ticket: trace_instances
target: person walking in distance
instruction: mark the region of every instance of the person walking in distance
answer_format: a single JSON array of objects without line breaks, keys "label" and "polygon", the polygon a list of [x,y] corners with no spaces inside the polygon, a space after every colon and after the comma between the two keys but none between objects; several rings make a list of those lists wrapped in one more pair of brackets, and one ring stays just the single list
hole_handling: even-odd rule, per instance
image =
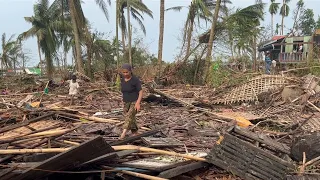
[{"label": "person walking in distance", "polygon": [[72,75],[71,80],[69,82],[69,94],[71,97],[71,105],[75,104],[74,103],[74,97],[78,94],[79,86],[78,82],[77,81],[76,75]]},{"label": "person walking in distance", "polygon": [[272,61],[270,57],[270,53],[271,52],[267,51],[265,57],[265,72],[266,74],[270,74],[271,73],[271,69]]},{"label": "person walking in distance", "polygon": [[125,64],[122,66],[121,75],[121,89],[124,106],[123,110],[125,122],[123,126],[123,131],[120,137],[120,139],[124,139],[126,135],[127,131],[131,130],[132,134],[136,135],[138,131],[138,128],[136,120],[136,115],[139,110],[140,112],[140,106],[142,98],[143,93],[140,80],[132,73],[132,68],[129,64]]}]

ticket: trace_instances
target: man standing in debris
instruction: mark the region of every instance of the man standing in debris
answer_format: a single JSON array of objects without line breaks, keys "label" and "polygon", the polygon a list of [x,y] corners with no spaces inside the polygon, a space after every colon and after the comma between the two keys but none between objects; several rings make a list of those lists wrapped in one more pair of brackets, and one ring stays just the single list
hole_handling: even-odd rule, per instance
[{"label": "man standing in debris", "polygon": [[138,130],[138,127],[136,121],[136,114],[140,109],[140,105],[142,98],[142,89],[140,80],[136,76],[132,74],[132,68],[129,64],[125,64],[122,66],[121,75],[121,91],[123,95],[124,108],[123,109],[124,113],[125,121],[123,128],[123,131],[120,137],[120,139],[124,139],[126,134],[130,129],[133,134],[137,134]]},{"label": "man standing in debris", "polygon": [[270,53],[271,52],[267,51],[265,57],[265,67],[266,69],[265,70],[266,72],[264,73],[269,74],[271,73],[271,69],[272,61],[270,57]]}]

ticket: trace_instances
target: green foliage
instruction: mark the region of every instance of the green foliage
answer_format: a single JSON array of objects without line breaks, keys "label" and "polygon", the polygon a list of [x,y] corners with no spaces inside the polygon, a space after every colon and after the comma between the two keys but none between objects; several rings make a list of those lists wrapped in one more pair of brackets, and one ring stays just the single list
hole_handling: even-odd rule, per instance
[{"label": "green foliage", "polygon": [[131,12],[130,12],[133,19],[137,21],[143,33],[146,34],[146,30],[144,25],[143,22],[144,19],[143,14],[147,14],[149,17],[153,18],[153,14],[151,10],[140,0],[118,0],[119,6],[119,11],[118,9],[119,14],[119,18],[118,20],[120,28],[125,32],[127,32],[127,28],[126,19],[125,10],[127,7],[127,2],[129,2]]},{"label": "green foliage", "polygon": [[276,3],[275,0],[271,0],[271,3],[269,7],[269,13],[273,15],[278,13],[280,5],[280,3]]},{"label": "green foliage", "polygon": [[6,35],[4,32],[2,35],[1,42],[2,52],[0,55],[1,64],[6,68],[10,68],[14,67],[14,69],[16,64],[17,64],[18,57],[20,57],[22,56],[22,52],[21,45],[20,43],[14,40],[13,41],[14,35],[13,35],[8,39],[6,39]]},{"label": "green foliage", "polygon": [[49,4],[49,0],[41,0],[34,5],[34,15],[31,17],[25,17],[25,20],[33,26],[27,31],[21,34],[20,37],[22,39],[27,39],[30,37],[37,37],[42,52],[44,53],[45,57],[48,76],[52,77],[54,71],[53,60],[53,56],[55,55],[58,48],[59,41],[57,33],[63,33],[67,31],[71,31],[71,25],[64,20],[65,17],[61,17],[61,9],[57,6],[55,4],[51,5]]},{"label": "green foliage", "polygon": [[121,88],[121,82],[120,75],[118,74],[116,79],[116,83],[115,83],[117,90],[119,90],[120,92]]},{"label": "green foliage", "polygon": [[280,15],[284,16],[282,17],[287,17],[289,15],[290,9],[289,5],[287,4],[292,0],[284,0],[284,5],[283,3],[280,9]]},{"label": "green foliage", "polygon": [[317,18],[315,29],[320,29],[320,16],[318,14],[318,20]]},{"label": "green foliage", "polygon": [[[210,69],[209,78],[211,81],[209,83],[210,86],[214,87],[218,87],[222,85],[230,75],[231,73],[231,72],[227,70],[227,69],[223,67],[223,63],[221,59],[219,59],[213,63],[212,64]],[[218,67],[220,68],[217,68]]]},{"label": "green foliage", "polygon": [[312,35],[316,26],[316,23],[314,19],[314,13],[312,9],[306,9],[303,13],[301,19],[300,29],[301,29],[303,35]]}]

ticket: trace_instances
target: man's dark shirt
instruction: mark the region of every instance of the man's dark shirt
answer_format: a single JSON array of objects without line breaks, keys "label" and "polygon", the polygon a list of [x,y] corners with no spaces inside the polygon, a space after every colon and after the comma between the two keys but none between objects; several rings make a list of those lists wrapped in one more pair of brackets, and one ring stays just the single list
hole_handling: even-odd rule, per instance
[{"label": "man's dark shirt", "polygon": [[126,102],[134,102],[138,100],[140,90],[142,90],[141,83],[139,79],[135,76],[133,74],[130,80],[126,82],[124,78],[124,77],[121,76],[121,91],[123,94],[123,101]]}]

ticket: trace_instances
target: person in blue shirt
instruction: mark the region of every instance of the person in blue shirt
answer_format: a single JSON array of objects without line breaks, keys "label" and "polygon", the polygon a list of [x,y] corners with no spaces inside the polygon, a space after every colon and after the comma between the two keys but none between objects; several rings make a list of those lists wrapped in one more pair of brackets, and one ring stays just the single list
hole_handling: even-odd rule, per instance
[{"label": "person in blue shirt", "polygon": [[266,74],[270,74],[271,73],[271,69],[272,61],[270,57],[270,53],[271,52],[267,51],[265,57],[265,72]]}]

